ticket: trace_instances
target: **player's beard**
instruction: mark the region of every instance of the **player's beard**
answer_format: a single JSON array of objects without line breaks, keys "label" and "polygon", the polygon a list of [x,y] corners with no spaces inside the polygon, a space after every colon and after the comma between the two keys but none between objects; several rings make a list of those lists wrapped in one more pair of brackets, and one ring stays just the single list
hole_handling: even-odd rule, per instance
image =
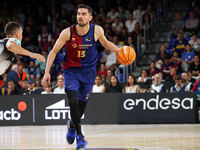
[{"label": "player's beard", "polygon": [[85,23],[79,23],[78,21],[78,25],[82,27],[86,26],[88,23],[88,22],[84,24]]}]

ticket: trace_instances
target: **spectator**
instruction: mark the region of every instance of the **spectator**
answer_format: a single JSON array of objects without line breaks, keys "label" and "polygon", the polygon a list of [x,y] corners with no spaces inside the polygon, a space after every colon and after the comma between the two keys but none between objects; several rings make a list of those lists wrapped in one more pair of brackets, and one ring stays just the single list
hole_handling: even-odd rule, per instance
[{"label": "spectator", "polygon": [[143,69],[141,75],[138,79],[138,82],[146,82],[146,81],[148,78],[148,71],[145,69]]},{"label": "spectator", "polygon": [[19,95],[20,94],[19,90],[15,87],[15,85],[14,81],[10,80],[8,82],[8,88],[6,88],[4,95]]},{"label": "spectator", "polygon": [[[190,81],[193,85],[196,81],[196,79],[192,77],[192,70],[189,69],[187,72],[188,77],[189,79],[189,83]],[[198,79],[198,78],[197,77],[197,79]]]},{"label": "spectator", "polygon": [[108,39],[108,40],[112,41],[113,39],[113,33],[111,29],[111,25],[108,23],[107,22],[104,26],[106,39],[107,37]]},{"label": "spectator", "polygon": [[166,49],[167,48],[165,44],[161,44],[160,49],[160,50],[156,55],[155,59],[156,63],[156,67],[159,69],[161,69],[161,67],[164,63],[164,58],[166,54],[167,54]]},{"label": "spectator", "polygon": [[184,72],[188,72],[186,71],[188,70],[190,65],[193,61],[193,59],[195,54],[192,50],[191,52],[191,45],[189,44],[187,44],[185,50],[186,48],[186,52],[183,52],[182,56],[181,60],[182,58],[182,62],[181,67]]},{"label": "spectator", "polygon": [[159,93],[166,92],[166,86],[165,85],[161,83],[162,79],[162,77],[158,74],[156,74],[154,78],[154,82],[151,86],[149,90],[150,90],[151,93]]},{"label": "spectator", "polygon": [[195,55],[193,61],[190,66],[189,69],[190,70],[192,71],[192,76],[196,76],[197,78],[198,74],[198,73],[200,69],[199,56],[197,55]]},{"label": "spectator", "polygon": [[112,23],[112,30],[114,31],[115,35],[119,35],[121,32],[123,27],[123,23],[121,21],[120,23],[119,17],[117,17],[113,20],[115,21]]},{"label": "spectator", "polygon": [[197,100],[200,100],[200,70],[198,73],[198,78],[193,87],[191,91],[194,92],[196,92],[197,96]]},{"label": "spectator", "polygon": [[25,80],[22,80],[22,87],[23,87],[20,91],[20,95],[23,95],[23,92],[24,94],[27,89],[28,91],[28,83],[27,79],[23,79]]},{"label": "spectator", "polygon": [[24,37],[22,42],[24,47],[26,47],[24,48],[30,51],[33,52],[37,51],[35,52],[38,52],[39,51],[37,47],[36,48],[37,43],[37,39],[36,35],[33,31],[31,27],[28,25],[25,27],[25,31],[23,37]]},{"label": "spectator", "polygon": [[140,87],[137,83],[135,77],[133,75],[129,75],[128,78],[128,82],[124,87],[124,93],[140,93]]},{"label": "spectator", "polygon": [[145,29],[149,30],[150,32],[151,24],[151,18],[149,14],[145,13],[142,18],[142,28]]},{"label": "spectator", "polygon": [[40,31],[43,25],[44,26],[46,23],[47,25],[47,17],[44,11],[44,10],[43,6],[39,5],[37,9],[38,9],[38,11],[36,15],[35,14],[35,19],[33,20],[36,20],[37,28],[38,26],[38,31]]},{"label": "spectator", "polygon": [[19,68],[18,75],[21,81],[24,81],[22,80],[26,79],[26,72],[24,70],[23,72],[25,65],[26,64],[21,62],[19,66]]},{"label": "spectator", "polygon": [[30,79],[29,81],[28,79],[28,89],[23,92],[22,95],[30,95],[37,94],[37,90],[35,88],[35,84],[34,80]]},{"label": "spectator", "polygon": [[119,84],[119,82],[116,76],[112,75],[111,78],[110,82],[107,88],[106,89],[106,93],[111,93],[120,92],[121,93],[122,92],[122,88]]},{"label": "spectator", "polygon": [[[128,36],[127,44],[125,45],[132,47],[134,49],[136,49],[134,45],[134,42],[132,37],[130,36]],[[135,52],[137,52],[136,50]]]},{"label": "spectator", "polygon": [[189,78],[187,73],[185,72],[184,71],[181,75],[182,80],[183,84],[185,87],[185,91],[190,92],[193,86],[193,85],[190,81],[189,83]]},{"label": "spectator", "polygon": [[[35,63],[37,68],[39,68],[41,75],[42,76],[43,76],[46,68],[46,62],[44,62],[36,60],[36,62]],[[42,56],[44,56],[44,57],[47,61],[47,51],[43,50],[42,52]]]},{"label": "spectator", "polygon": [[41,81],[38,79],[36,79],[35,84],[35,89],[40,90],[38,89],[42,89],[41,85]]},{"label": "spectator", "polygon": [[152,8],[152,6],[153,5],[149,4],[148,3],[147,8],[145,13],[149,14],[149,16],[153,16],[155,19],[155,12]]},{"label": "spectator", "polygon": [[7,73],[5,73],[1,75],[0,78],[0,89],[4,88],[6,84],[6,81]]},{"label": "spectator", "polygon": [[133,12],[133,16],[135,20],[141,24],[142,22],[142,17],[145,13],[144,9],[143,11],[142,9],[142,5],[139,4],[138,7],[138,9],[134,11]]},{"label": "spectator", "polygon": [[8,73],[6,77],[6,86],[4,87],[8,88],[8,81],[13,81],[15,86],[17,89],[21,89],[22,83],[22,82],[19,77],[18,74],[18,65],[16,64],[14,64],[11,69]]},{"label": "spectator", "polygon": [[107,76],[107,71],[105,67],[105,64],[103,63],[101,63],[100,68],[98,72],[98,76],[100,76],[103,82],[106,78]]},{"label": "spectator", "polygon": [[98,24],[103,27],[106,21],[106,18],[105,9],[102,5],[101,7],[100,5],[99,12],[95,18],[95,19],[97,23]]},{"label": "spectator", "polygon": [[108,69],[112,69],[116,68],[117,59],[116,55],[117,54],[105,48],[104,50],[104,54],[101,60],[100,59],[101,63],[105,63],[105,68]]},{"label": "spectator", "polygon": [[124,22],[123,23],[127,20],[129,12],[128,10],[125,10],[123,6],[120,5],[117,7],[118,9],[120,21]]},{"label": "spectator", "polygon": [[186,20],[185,25],[185,30],[184,37],[186,38],[190,37],[192,32],[197,32],[198,31],[199,21],[195,16],[194,12],[190,12],[189,17],[190,18]]},{"label": "spectator", "polygon": [[188,43],[190,44],[192,49],[194,50],[195,54],[199,55],[200,57],[200,39],[197,38],[197,34],[195,33],[193,33],[192,38]]},{"label": "spectator", "polygon": [[166,55],[164,58],[164,63],[161,67],[161,71],[162,71],[164,75],[164,79],[168,78],[169,76],[170,78],[170,70],[171,68],[175,68],[176,67],[171,61],[170,63],[171,56],[170,55]]},{"label": "spectator", "polygon": [[106,89],[104,85],[102,85],[102,81],[101,78],[102,80],[101,76],[97,75],[95,79],[95,85],[93,85],[92,93],[105,93],[105,89]]},{"label": "spectator", "polygon": [[65,1],[64,5],[63,3],[61,7],[66,9],[67,15],[69,15],[69,16],[73,13],[74,7],[74,6],[71,1],[72,0],[65,0]]},{"label": "spectator", "polygon": [[57,87],[53,90],[53,94],[65,94],[65,88],[64,83],[64,79],[63,75],[59,75],[57,80],[58,84],[58,87]]},{"label": "spectator", "polygon": [[57,19],[57,23],[58,25],[61,29],[62,30],[68,27],[69,27],[71,21],[68,15],[67,14],[66,9],[64,8],[61,9],[61,14],[60,15]]},{"label": "spectator", "polygon": [[41,51],[44,50],[48,51],[48,53],[51,49],[51,45],[52,37],[50,33],[48,33],[47,28],[48,27],[44,26],[42,28],[42,34],[41,32],[38,36],[38,44]]},{"label": "spectator", "polygon": [[169,76],[165,78],[167,82],[168,81],[175,81],[175,79],[177,75],[177,69],[175,68],[170,68]]},{"label": "spectator", "polygon": [[180,13],[176,13],[176,19],[177,20],[173,21],[172,26],[172,28],[170,32],[169,33],[170,40],[172,38],[178,37],[177,36],[179,32],[183,32],[184,28],[184,26],[185,22],[183,21]]},{"label": "spectator", "polygon": [[52,32],[54,32],[56,28],[56,23],[58,22],[56,22],[59,15],[56,11],[56,7],[54,6],[53,5],[50,9],[50,12],[47,17],[47,21]]},{"label": "spectator", "polygon": [[179,54],[180,57],[183,52],[185,48],[185,47],[188,43],[183,37],[183,35],[180,31],[178,34],[178,39],[176,40],[172,49],[172,51],[176,50]]},{"label": "spectator", "polygon": [[149,70],[148,68],[149,76],[149,77],[153,77],[152,76],[159,73],[159,69],[157,68],[156,67],[155,61],[151,61],[150,66]]},{"label": "spectator", "polygon": [[165,82],[164,75],[162,72],[157,73],[159,74],[161,78],[161,82]]},{"label": "spectator", "polygon": [[170,92],[184,92],[185,91],[185,87],[182,83],[182,80],[180,75],[177,75],[175,78],[175,84],[172,88],[171,86]]},{"label": "spectator", "polygon": [[127,29],[125,26],[122,30],[121,34],[118,36],[120,43],[124,44],[123,45],[128,42],[128,38],[127,38],[129,35],[127,31]]},{"label": "spectator", "polygon": [[29,64],[29,66],[26,70],[27,78],[27,80],[33,79],[31,80],[40,79],[41,74],[40,76],[40,70],[36,67],[35,62],[34,60],[31,60]]},{"label": "spectator", "polygon": [[113,23],[116,17],[119,17],[119,14],[113,6],[111,9],[107,14],[106,23]]},{"label": "spectator", "polygon": [[122,46],[119,42],[118,38],[119,37],[115,36],[113,38],[113,43],[119,48],[123,47]]},{"label": "spectator", "polygon": [[56,41],[59,37],[61,32],[61,28],[58,26],[57,25],[55,32],[53,32],[52,37],[52,46],[54,46]]},{"label": "spectator", "polygon": [[113,70],[109,69],[107,69],[107,70],[106,83],[109,84],[110,82],[111,76],[113,76],[114,72],[113,74]]},{"label": "spectator", "polygon": [[41,94],[52,94],[52,90],[51,92],[52,88],[52,84],[51,83],[47,83],[45,90],[46,91],[41,92]]},{"label": "spectator", "polygon": [[179,56],[177,51],[175,51],[177,50],[173,51],[172,58],[171,56],[170,62],[172,62],[175,66],[177,69],[178,71],[179,69],[179,67],[181,63],[181,58]]},{"label": "spectator", "polygon": [[144,33],[142,29],[141,28],[139,23],[137,23],[136,22],[134,31],[130,34],[133,39],[133,42],[136,43],[136,47],[138,43],[138,35],[141,35],[141,38],[142,42],[141,40],[142,44],[141,47],[143,51],[147,48],[146,47],[144,43]]},{"label": "spectator", "polygon": [[28,18],[27,19],[27,26],[30,26],[33,33],[36,34],[38,33],[37,26],[33,19],[30,17]]},{"label": "spectator", "polygon": [[134,20],[133,15],[132,13],[129,13],[128,19],[125,23],[126,28],[128,29],[128,33],[130,33],[134,31],[135,27],[135,25],[137,22],[138,21]]}]

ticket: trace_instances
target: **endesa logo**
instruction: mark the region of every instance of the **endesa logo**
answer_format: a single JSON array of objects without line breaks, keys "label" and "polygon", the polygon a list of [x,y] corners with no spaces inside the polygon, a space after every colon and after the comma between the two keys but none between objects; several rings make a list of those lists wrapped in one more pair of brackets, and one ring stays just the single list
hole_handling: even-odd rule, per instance
[{"label": "endesa logo", "polygon": [[63,119],[65,120],[66,118],[71,119],[70,114],[70,108],[69,106],[65,106],[65,99],[61,100],[60,101],[45,108],[45,120],[56,120]]},{"label": "endesa logo", "polygon": [[157,110],[159,109],[166,110],[170,108],[175,109],[175,110],[181,108],[188,110],[189,109],[193,109],[193,103],[194,99],[192,98],[187,97],[183,99],[182,100],[178,98],[174,98],[171,100],[167,98],[164,98],[160,99],[158,94],[157,96],[156,94],[156,98],[151,98],[147,100],[143,99],[143,98],[132,100],[134,99],[127,99],[124,101],[123,106],[126,110],[130,110],[134,109],[134,107],[142,106],[142,109],[145,110]]},{"label": "endesa logo", "polygon": [[[17,112],[14,108],[9,109],[11,110],[1,111],[0,112],[0,120],[20,120],[21,116],[21,114],[18,110]],[[22,101],[18,103],[18,109],[21,111],[25,111],[27,107],[27,104],[23,101]]]}]

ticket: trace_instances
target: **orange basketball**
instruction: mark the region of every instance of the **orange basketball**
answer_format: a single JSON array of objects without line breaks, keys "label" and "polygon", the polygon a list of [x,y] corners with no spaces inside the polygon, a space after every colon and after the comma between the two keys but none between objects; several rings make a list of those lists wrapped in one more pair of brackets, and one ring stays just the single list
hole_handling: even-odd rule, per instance
[{"label": "orange basketball", "polygon": [[135,51],[132,47],[128,46],[122,46],[118,52],[117,53],[117,58],[120,63],[124,65],[127,65],[132,64],[136,57],[136,55]]}]

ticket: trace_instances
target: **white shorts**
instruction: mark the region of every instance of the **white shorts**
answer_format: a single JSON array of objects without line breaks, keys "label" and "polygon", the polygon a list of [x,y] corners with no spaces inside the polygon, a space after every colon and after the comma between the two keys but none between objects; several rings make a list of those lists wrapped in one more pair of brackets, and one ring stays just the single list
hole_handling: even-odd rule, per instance
[{"label": "white shorts", "polygon": [[0,62],[0,75],[4,74],[8,68],[11,64],[11,61],[10,60],[7,60]]}]

